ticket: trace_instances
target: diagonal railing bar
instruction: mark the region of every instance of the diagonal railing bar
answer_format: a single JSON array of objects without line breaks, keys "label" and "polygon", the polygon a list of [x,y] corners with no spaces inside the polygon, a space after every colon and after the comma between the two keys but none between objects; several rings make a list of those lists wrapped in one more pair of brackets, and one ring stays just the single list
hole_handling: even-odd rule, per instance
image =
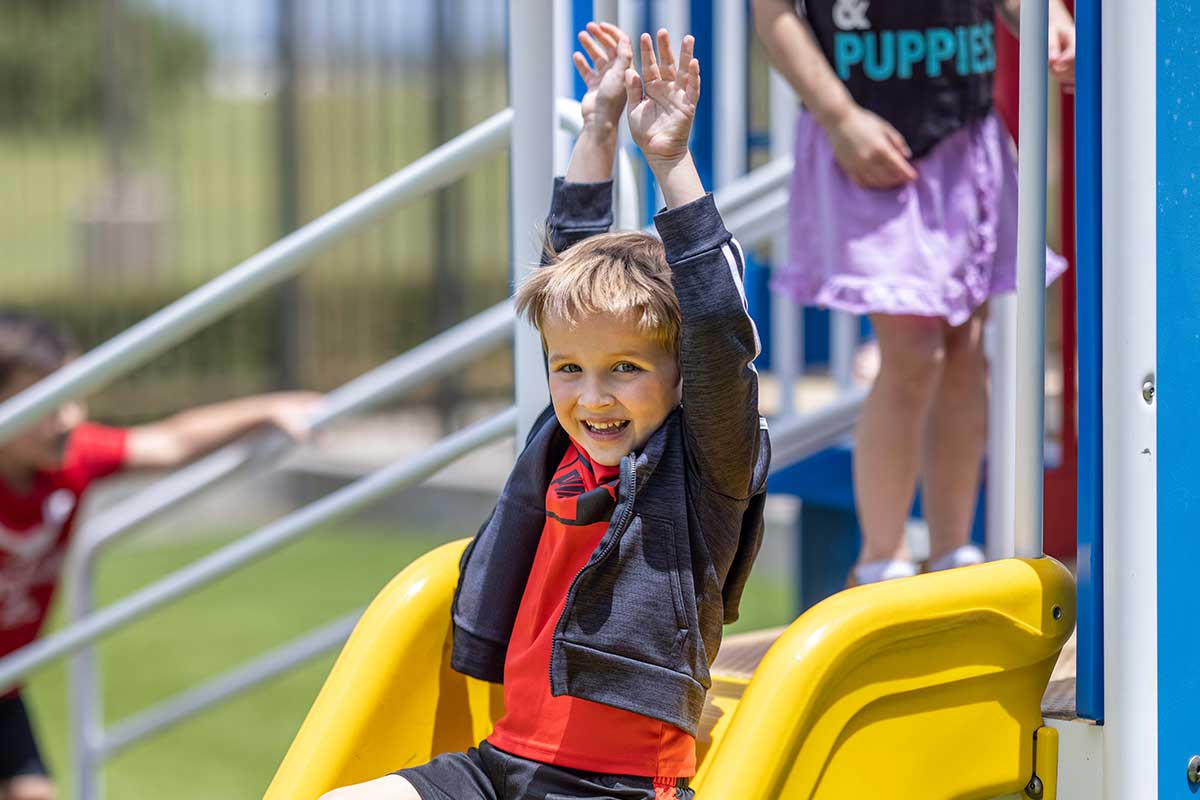
[{"label": "diagonal railing bar", "polygon": [[[97,751],[105,758],[110,758],[140,740],[172,726],[191,716],[251,689],[344,644],[365,609],[360,609],[251,661],[230,670],[202,684],[113,725],[97,744]],[[865,393],[860,390],[838,398],[827,408],[777,420],[772,426],[773,456],[769,473],[773,474],[836,443],[852,431]]]},{"label": "diagonal railing bar", "polygon": [[5,441],[52,408],[102,386],[114,378],[146,362],[260,293],[295,275],[315,255],[390,210],[456,180],[483,158],[502,149],[507,141],[512,122],[511,108],[497,113],[389,177],[290,234],[62,368],[0,406],[0,442]]},{"label": "diagonal railing bar", "polygon": [[[316,431],[339,419],[367,410],[450,372],[511,337],[514,314],[511,301],[505,300],[349,382],[327,395],[311,424]],[[274,460],[292,447],[292,441],[279,432],[270,432],[238,441],[156,482],[115,506],[98,514],[85,525],[72,552],[67,569],[69,577],[74,570],[72,566],[101,545],[152,519],[217,482],[243,473],[247,468]],[[67,585],[74,585],[68,576]]]},{"label": "diagonal railing bar", "polygon": [[383,468],[237,541],[41,640],[0,660],[0,687],[10,686],[33,670],[213,581],[274,551],[320,525],[357,511],[391,493],[425,479],[468,452],[512,433],[515,428],[516,410],[510,409],[444,438],[413,459]]},{"label": "diagonal railing bar", "polygon": [[100,741],[98,751],[103,758],[108,759],[140,740],[166,729],[206,709],[240,694],[344,644],[365,609],[359,609],[268,653],[112,726]]},{"label": "diagonal railing bar", "polygon": [[[100,723],[93,640],[131,621],[132,617],[97,630],[81,629],[82,638],[74,642],[57,640],[60,651],[50,652],[39,642],[0,661],[0,681],[13,664],[27,671],[70,650],[78,651],[72,663],[72,705],[88,706],[89,712],[76,715],[76,741],[84,773],[91,773],[113,753],[170,724],[285,671],[338,643],[331,630],[326,628],[141,713],[105,733]],[[68,564],[68,575],[73,579],[72,606],[77,619],[93,624],[106,613],[120,610],[122,602],[89,617],[94,559],[101,546],[206,488],[279,457],[291,444],[279,434],[248,438],[180,471],[97,518],[81,532],[79,551]],[[325,406],[313,423],[316,428],[435,377],[509,335],[514,314],[507,301],[349,383],[327,397]],[[780,159],[754,171],[716,194],[717,201],[728,216],[730,229],[744,239],[756,239],[779,226],[791,164],[790,159]],[[578,103],[563,100],[558,105],[559,122],[566,130],[579,131]],[[3,424],[11,403],[0,407],[0,438],[4,436]],[[187,569],[156,584],[162,586],[178,576],[186,580],[192,575]],[[629,173],[628,153],[622,153],[620,168]],[[622,195],[620,206],[637,201]]]}]

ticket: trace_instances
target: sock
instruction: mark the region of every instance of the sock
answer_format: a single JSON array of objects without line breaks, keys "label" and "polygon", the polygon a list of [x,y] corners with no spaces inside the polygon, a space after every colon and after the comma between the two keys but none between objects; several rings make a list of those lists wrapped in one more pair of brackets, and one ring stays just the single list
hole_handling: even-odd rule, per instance
[{"label": "sock", "polygon": [[855,576],[859,585],[912,576],[916,575],[916,567],[912,562],[905,560],[883,560],[857,565],[855,569]]},{"label": "sock", "polygon": [[986,559],[984,554],[975,544],[968,544],[959,547],[929,564],[927,571],[932,572],[983,563]]}]

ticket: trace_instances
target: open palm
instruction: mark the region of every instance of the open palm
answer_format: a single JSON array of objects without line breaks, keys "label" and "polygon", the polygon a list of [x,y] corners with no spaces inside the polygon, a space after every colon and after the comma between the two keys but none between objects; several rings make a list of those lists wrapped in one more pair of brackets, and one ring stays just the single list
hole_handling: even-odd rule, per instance
[{"label": "open palm", "polygon": [[618,122],[625,102],[624,74],[632,62],[632,49],[629,37],[613,24],[591,22],[578,36],[579,42],[591,60],[591,66],[582,53],[576,52],[573,57],[575,65],[587,89],[581,101],[581,111],[585,123],[604,123],[614,125]]},{"label": "open palm", "polygon": [[632,137],[649,161],[672,161],[687,155],[688,139],[696,111],[700,88],[699,62],[693,58],[694,38],[688,35],[684,38],[677,65],[671,53],[668,31],[658,30],[658,55],[656,59],[650,34],[642,34],[640,41],[642,61],[642,77],[632,68],[625,73],[629,127]]}]

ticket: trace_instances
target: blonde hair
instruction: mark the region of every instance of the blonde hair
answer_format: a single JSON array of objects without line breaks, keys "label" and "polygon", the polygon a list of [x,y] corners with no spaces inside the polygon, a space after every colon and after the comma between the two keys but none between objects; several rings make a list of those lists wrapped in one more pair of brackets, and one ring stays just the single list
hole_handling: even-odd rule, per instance
[{"label": "blonde hair", "polygon": [[637,231],[594,235],[558,254],[547,252],[547,265],[532,271],[518,288],[515,297],[517,311],[541,332],[546,320],[561,320],[573,325],[582,318],[599,314],[619,315],[632,314],[637,328],[673,353],[678,353],[681,314],[662,243],[652,236]]}]

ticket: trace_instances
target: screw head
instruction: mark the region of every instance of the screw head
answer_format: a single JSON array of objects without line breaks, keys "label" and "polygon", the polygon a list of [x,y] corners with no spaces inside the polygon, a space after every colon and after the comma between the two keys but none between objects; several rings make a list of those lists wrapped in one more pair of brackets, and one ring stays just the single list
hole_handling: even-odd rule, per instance
[{"label": "screw head", "polygon": [[1187,776],[1189,783],[1194,784],[1200,783],[1200,755],[1193,755],[1189,760],[1187,767]]},{"label": "screw head", "polygon": [[1034,775],[1030,780],[1024,791],[1027,796],[1033,800],[1041,800],[1044,794],[1044,787],[1042,781],[1038,776]]},{"label": "screw head", "polygon": [[1151,380],[1145,380],[1142,386],[1142,394],[1144,401],[1148,404],[1152,403],[1155,393],[1155,383]]}]

